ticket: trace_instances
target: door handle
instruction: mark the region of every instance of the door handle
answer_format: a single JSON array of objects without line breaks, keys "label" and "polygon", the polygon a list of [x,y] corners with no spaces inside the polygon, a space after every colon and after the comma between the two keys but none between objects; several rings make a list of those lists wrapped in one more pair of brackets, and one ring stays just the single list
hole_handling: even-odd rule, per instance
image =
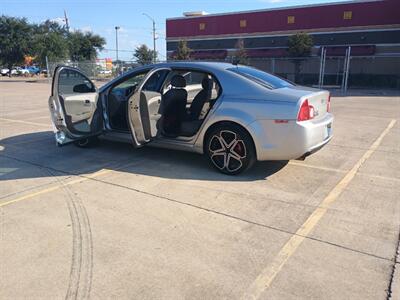
[{"label": "door handle", "polygon": [[86,106],[90,105],[90,100],[86,99],[84,102],[85,107]]}]

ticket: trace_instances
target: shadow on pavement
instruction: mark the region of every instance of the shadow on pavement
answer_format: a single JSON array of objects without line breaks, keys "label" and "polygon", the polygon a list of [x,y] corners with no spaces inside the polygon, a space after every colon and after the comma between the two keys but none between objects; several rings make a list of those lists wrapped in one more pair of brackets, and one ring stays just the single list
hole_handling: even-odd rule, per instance
[{"label": "shadow on pavement", "polygon": [[192,153],[148,147],[137,149],[128,144],[107,141],[103,140],[95,147],[84,149],[69,145],[62,147],[56,147],[52,132],[46,131],[13,136],[0,140],[0,180],[9,180],[66,175],[86,175],[104,169],[109,169],[133,174],[172,179],[231,181],[245,181],[264,180],[285,167],[288,162],[284,161],[258,162],[253,168],[242,174],[235,176],[230,176],[220,173],[212,167],[204,156]]}]

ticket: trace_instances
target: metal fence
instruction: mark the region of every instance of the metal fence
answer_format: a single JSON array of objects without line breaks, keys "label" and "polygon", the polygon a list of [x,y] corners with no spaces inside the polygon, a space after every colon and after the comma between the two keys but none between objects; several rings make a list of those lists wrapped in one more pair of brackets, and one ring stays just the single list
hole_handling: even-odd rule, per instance
[{"label": "metal fence", "polygon": [[110,80],[115,77],[139,65],[135,62],[127,61],[119,61],[118,63],[114,63],[111,69],[107,69],[97,62],[91,61],[81,61],[77,62],[67,61],[55,61],[53,62],[48,62],[48,68],[49,76],[52,77],[54,73],[55,68],[59,65],[65,65],[73,67],[78,68],[86,74],[89,78],[94,79],[98,79]]},{"label": "metal fence", "polygon": [[[273,73],[302,85],[323,87],[338,88],[345,90],[348,88],[387,88],[400,89],[400,56],[390,56],[386,57],[372,56],[351,56],[347,57],[334,57],[282,58],[250,59],[250,65],[269,72]],[[298,74],[296,74],[296,64],[300,65]]]},{"label": "metal fence", "polygon": [[[341,89],[345,91],[348,88],[385,88],[400,89],[400,56],[353,56],[349,55],[343,56],[327,56],[321,51],[321,56],[317,56],[301,58],[248,58],[248,64],[262,70],[272,73],[302,85],[318,87],[333,88]],[[79,68],[91,78],[102,80],[109,80],[120,74],[129,70],[138,65],[134,62],[121,62],[113,64],[112,70],[107,71],[95,62],[67,62],[60,61],[56,62],[49,62],[50,77],[53,73],[55,68],[58,64],[65,64]],[[224,61],[229,61],[232,59],[228,59]]]}]

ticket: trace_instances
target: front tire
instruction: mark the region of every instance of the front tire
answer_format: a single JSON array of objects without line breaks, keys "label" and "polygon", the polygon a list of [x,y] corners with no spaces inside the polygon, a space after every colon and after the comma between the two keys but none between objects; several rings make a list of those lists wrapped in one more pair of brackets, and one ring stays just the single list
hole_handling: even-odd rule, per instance
[{"label": "front tire", "polygon": [[252,167],[256,160],[256,155],[253,140],[246,130],[239,126],[234,124],[229,124],[225,125],[222,125],[215,128],[207,135],[205,148],[205,152],[211,164],[219,171],[225,174],[232,175],[238,174]]}]

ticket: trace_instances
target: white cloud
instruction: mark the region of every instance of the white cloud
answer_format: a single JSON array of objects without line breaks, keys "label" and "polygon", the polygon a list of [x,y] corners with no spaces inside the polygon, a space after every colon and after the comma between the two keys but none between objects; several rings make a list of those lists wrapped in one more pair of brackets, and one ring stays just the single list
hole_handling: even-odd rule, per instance
[{"label": "white cloud", "polygon": [[[65,19],[60,17],[55,18],[49,20],[56,23],[57,23],[62,26],[65,25]],[[46,21],[45,19],[43,22]]]},{"label": "white cloud", "polygon": [[91,27],[89,26],[84,26],[80,28],[80,32],[81,31],[86,33],[87,32],[92,32],[93,31]]}]

